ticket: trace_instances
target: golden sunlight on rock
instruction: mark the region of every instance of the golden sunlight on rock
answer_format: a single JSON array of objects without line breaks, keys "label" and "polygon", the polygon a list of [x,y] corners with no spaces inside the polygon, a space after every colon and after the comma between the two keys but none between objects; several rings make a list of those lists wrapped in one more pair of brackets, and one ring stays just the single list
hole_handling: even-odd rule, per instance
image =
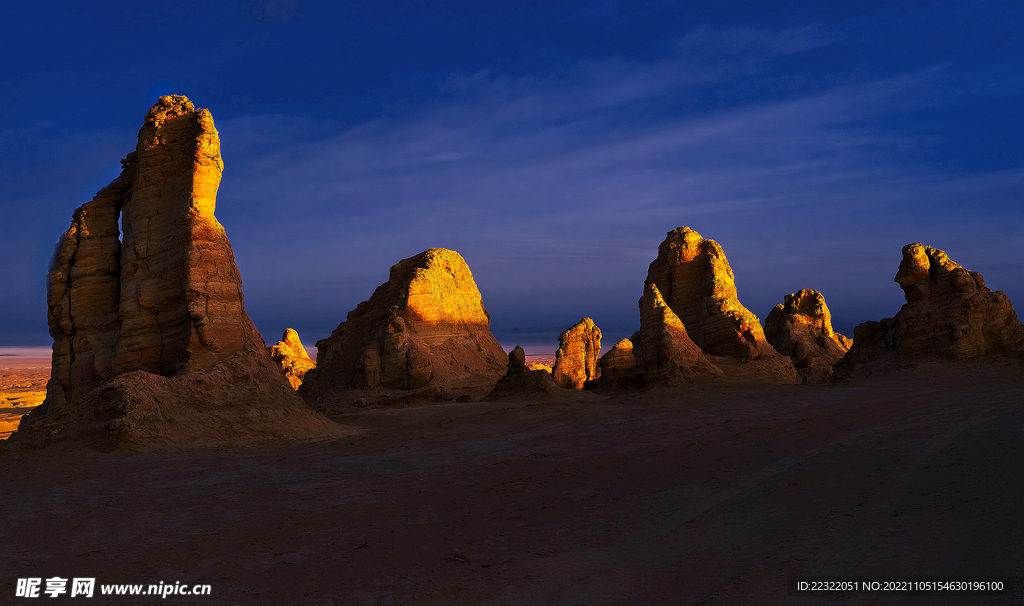
[{"label": "golden sunlight on rock", "polygon": [[647,380],[674,379],[689,380],[698,376],[710,376],[723,374],[721,370],[707,359],[698,346],[689,338],[687,329],[671,308],[666,303],[655,284],[647,283],[643,297],[639,301],[641,320],[638,343],[634,347]]},{"label": "golden sunlight on rock", "polygon": [[326,407],[342,398],[347,390],[369,390],[382,389],[414,390],[422,388],[451,389],[473,392],[491,388],[505,370],[506,354],[490,332],[490,317],[484,308],[481,296],[467,264],[456,251],[434,248],[391,266],[389,280],[376,289],[370,299],[359,304],[328,338],[317,342],[318,359],[316,368],[307,372],[299,392],[312,403]]},{"label": "golden sunlight on rock", "polygon": [[564,388],[582,389],[586,382],[598,379],[600,375],[600,369],[597,363],[601,347],[601,331],[590,318],[582,318],[579,322],[563,332],[559,336],[559,347],[555,355],[556,359],[552,372],[555,382]]},{"label": "golden sunlight on rock", "polygon": [[599,362],[601,377],[605,379],[628,377],[634,374],[637,368],[633,342],[629,339],[623,339],[614,344],[613,347],[600,358]]},{"label": "golden sunlight on rock", "polygon": [[16,430],[22,417],[44,401],[46,383],[49,377],[49,360],[45,358],[26,358],[12,355],[10,356],[0,356],[0,440],[7,438]]},{"label": "golden sunlight on rock", "polygon": [[865,364],[882,361],[893,355],[931,354],[958,360],[969,360],[985,355],[1024,351],[1024,329],[1008,297],[1001,291],[989,290],[981,274],[967,269],[952,261],[944,251],[913,242],[902,249],[902,258],[894,280],[903,289],[906,302],[895,316],[878,322],[870,321],[856,326],[852,347],[835,367],[837,375],[847,376]]},{"label": "golden sunlight on rock", "polygon": [[49,274],[47,299],[49,328],[53,338],[52,371],[44,403],[24,418],[12,440],[31,446],[72,439],[102,448],[159,449],[201,445],[245,445],[286,438],[305,440],[341,435],[340,427],[310,409],[296,395],[270,359],[264,343],[244,309],[240,276],[228,238],[213,214],[222,168],[219,139],[211,115],[181,96],[164,96],[150,109],[139,132],[137,148],[122,163],[122,174],[74,213],[71,226],[60,239]]},{"label": "golden sunlight on rock", "polygon": [[281,340],[275,345],[267,348],[271,358],[281,369],[293,388],[297,390],[301,384],[307,371],[316,367],[316,362],[309,358],[308,354],[295,330],[288,327],[284,333]]},{"label": "golden sunlight on rock", "polygon": [[[657,258],[650,264],[645,286],[655,285],[668,306],[685,328],[688,339],[697,345],[712,362],[725,370],[727,376],[776,383],[799,383],[800,377],[789,358],[778,353],[766,340],[759,319],[739,302],[732,270],[721,247],[714,240],[706,239],[689,227],[679,227],[667,233],[667,237],[659,246]],[[644,351],[648,365],[654,361]]]}]

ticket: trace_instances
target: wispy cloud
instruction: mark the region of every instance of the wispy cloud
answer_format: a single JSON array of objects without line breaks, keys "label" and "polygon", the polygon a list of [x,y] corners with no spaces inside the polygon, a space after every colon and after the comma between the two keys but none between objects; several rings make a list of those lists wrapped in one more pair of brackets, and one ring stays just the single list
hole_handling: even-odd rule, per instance
[{"label": "wispy cloud", "polygon": [[[885,129],[886,115],[951,102],[932,93],[944,87],[945,65],[934,65],[880,79],[851,82],[769,98],[741,100],[709,110],[679,102],[723,83],[771,68],[772,59],[844,42],[816,25],[784,30],[698,28],[681,38],[672,57],[646,64],[617,59],[571,66],[544,76],[512,77],[488,73],[455,74],[437,83],[437,97],[397,116],[345,126],[254,115],[219,124],[226,140],[245,139],[245,158],[231,159],[223,190],[224,212],[245,228],[231,234],[237,249],[254,259],[305,257],[318,263],[291,267],[297,283],[314,279],[330,266],[338,310],[352,307],[384,279],[389,264],[431,246],[455,247],[468,257],[498,325],[514,324],[523,291],[548,299],[543,304],[574,316],[596,306],[631,318],[646,268],[666,230],[687,224],[724,243],[754,309],[762,314],[788,291],[811,286],[846,297],[835,304],[863,312],[878,305],[877,298],[847,286],[849,271],[825,267],[838,249],[871,245],[889,252],[874,263],[859,264],[857,280],[886,278],[901,245],[929,234],[949,235],[956,227],[936,223],[930,217],[969,214],[946,203],[974,191],[1001,200],[1024,185],[1024,174],[1017,170],[991,174],[940,174],[914,161],[915,153],[936,143],[925,136]],[[269,306],[287,306],[293,294],[275,296],[271,282],[251,286]],[[871,217],[906,215],[891,224]],[[786,259],[794,265],[784,268],[770,260]]]}]

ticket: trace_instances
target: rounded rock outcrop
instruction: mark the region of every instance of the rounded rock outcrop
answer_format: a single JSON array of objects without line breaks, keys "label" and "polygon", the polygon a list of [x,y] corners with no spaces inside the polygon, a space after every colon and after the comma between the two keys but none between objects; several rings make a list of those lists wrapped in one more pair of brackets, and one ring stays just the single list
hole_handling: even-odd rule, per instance
[{"label": "rounded rock outcrop", "polygon": [[349,390],[394,389],[398,390],[435,389],[490,389],[505,370],[505,353],[489,330],[490,319],[468,265],[456,251],[434,248],[398,262],[391,267],[388,281],[377,288],[368,300],[357,305],[329,337],[316,343],[318,354],[317,367],[307,373],[299,392],[309,401],[329,405]]},{"label": "rounded rock outcrop", "polygon": [[778,352],[790,357],[805,383],[827,382],[831,379],[833,366],[849,349],[852,341],[833,330],[830,312],[821,293],[811,289],[804,289],[786,296],[783,303],[776,305],[766,318],[764,330],[768,341]]}]

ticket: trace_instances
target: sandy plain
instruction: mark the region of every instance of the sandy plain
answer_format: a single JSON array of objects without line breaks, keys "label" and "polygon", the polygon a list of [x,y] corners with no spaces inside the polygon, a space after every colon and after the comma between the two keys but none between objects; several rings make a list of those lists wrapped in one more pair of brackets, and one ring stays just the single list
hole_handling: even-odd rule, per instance
[{"label": "sandy plain", "polygon": [[5,439],[16,429],[21,417],[44,400],[46,384],[50,374],[50,358],[41,356],[33,351],[28,355],[0,354],[0,440]]},{"label": "sandy plain", "polygon": [[928,362],[845,384],[800,386],[707,385],[614,394],[601,401],[571,403],[443,403],[395,409],[355,410],[334,419],[360,431],[336,442],[267,448],[257,452],[143,453],[0,449],[1,516],[0,597],[12,604],[17,577],[97,577],[97,583],[206,583],[213,586],[210,597],[93,597],[91,604],[194,604],[301,605],[494,604],[1022,604],[1024,590],[1018,581],[1010,596],[786,595],[791,575],[1000,575],[1024,578],[1024,480],[1024,390],[1019,363],[960,366]]}]

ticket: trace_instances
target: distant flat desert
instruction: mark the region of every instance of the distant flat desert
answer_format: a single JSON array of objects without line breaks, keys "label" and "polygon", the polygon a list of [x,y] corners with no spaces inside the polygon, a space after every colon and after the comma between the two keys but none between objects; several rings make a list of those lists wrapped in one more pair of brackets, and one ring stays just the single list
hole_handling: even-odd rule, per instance
[{"label": "distant flat desert", "polygon": [[[241,452],[139,453],[46,450],[0,452],[4,554],[0,562],[0,594],[13,595],[15,578],[34,576],[95,576],[98,583],[206,583],[213,595],[196,598],[175,597],[144,603],[282,605],[509,605],[1024,604],[1019,580],[1013,594],[987,597],[882,595],[787,596],[787,579],[793,575],[1000,575],[1023,579],[1024,391],[1018,360],[1007,367],[924,363],[844,384],[785,386],[711,384],[619,394],[591,402],[440,403],[394,409],[354,410],[334,418],[357,432],[333,442]],[[95,598],[89,604],[128,604],[126,597]]]},{"label": "distant flat desert", "polygon": [[49,348],[0,348],[0,440],[5,439],[16,429],[21,417],[44,400],[46,384],[50,374],[50,365]]}]

